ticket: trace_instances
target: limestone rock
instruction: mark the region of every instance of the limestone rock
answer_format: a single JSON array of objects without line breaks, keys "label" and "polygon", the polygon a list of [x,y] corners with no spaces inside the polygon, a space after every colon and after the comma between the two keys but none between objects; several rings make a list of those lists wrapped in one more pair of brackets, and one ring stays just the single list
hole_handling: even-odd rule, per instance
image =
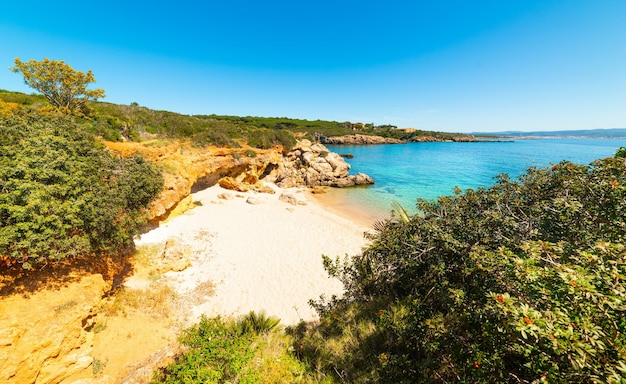
[{"label": "limestone rock", "polygon": [[248,192],[250,188],[246,185],[242,183],[231,177],[225,177],[219,180],[219,185],[223,188],[235,191],[244,192]]},{"label": "limestone rock", "polygon": [[404,141],[393,138],[387,138],[379,136],[369,135],[355,134],[351,135],[328,137],[322,137],[320,141],[324,144],[342,144],[349,145],[382,144],[401,144],[406,142]]},{"label": "limestone rock", "polygon": [[355,184],[358,185],[365,185],[374,184],[374,180],[369,176],[363,173],[358,173],[355,177]]},{"label": "limestone rock", "polygon": [[279,200],[287,203],[293,205],[307,205],[306,201],[297,198],[297,197],[290,193],[283,193],[279,196]]},{"label": "limestone rock", "polygon": [[168,240],[165,244],[163,251],[158,259],[155,260],[155,269],[157,273],[164,273],[169,271],[173,271],[177,272],[182,271],[191,266],[191,250],[186,246],[179,242],[172,240]]},{"label": "limestone rock", "polygon": [[224,200],[230,200],[234,199],[234,195],[231,193],[221,193],[217,195],[218,198]]},{"label": "limestone rock", "polygon": [[366,175],[349,175],[350,165],[339,155],[330,151],[322,144],[312,144],[307,140],[302,140],[289,152],[283,156],[283,160],[276,171],[275,183],[282,188],[288,188],[304,186],[312,187],[319,186],[348,187],[356,185],[374,184],[372,178]]},{"label": "limestone rock", "polygon": [[92,312],[100,302],[102,296],[111,286],[98,274],[86,276],[61,288],[62,292],[46,290],[34,293],[28,299],[18,295],[3,297],[0,301],[0,383],[58,383],[90,367],[93,360],[91,354],[93,347],[93,333],[85,329]]},{"label": "limestone rock", "polygon": [[262,200],[257,197],[251,196],[250,196],[246,199],[246,203],[253,205],[257,205],[262,203]]}]

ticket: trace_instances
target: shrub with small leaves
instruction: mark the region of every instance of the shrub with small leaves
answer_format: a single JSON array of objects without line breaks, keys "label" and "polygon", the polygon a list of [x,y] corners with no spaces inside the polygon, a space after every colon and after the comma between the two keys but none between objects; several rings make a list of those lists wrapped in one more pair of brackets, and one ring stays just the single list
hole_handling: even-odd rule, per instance
[{"label": "shrub with small leaves", "polygon": [[[531,168],[516,181],[502,174],[493,187],[461,192],[432,201],[418,201],[420,213],[407,219],[399,216],[376,225],[377,232],[369,236],[373,243],[361,254],[350,258],[324,259],[326,270],[345,284],[344,298],[315,303],[322,319],[318,325],[299,333],[296,345],[303,346],[300,356],[339,381],[360,381],[364,367],[369,367],[367,379],[373,382],[549,382],[553,383],[624,382],[626,378],[626,174],[626,160],[617,156],[596,161],[588,166],[565,162],[541,169]],[[346,338],[346,334],[354,334],[359,324],[372,324],[376,327],[358,342]],[[329,353],[330,349],[341,350],[341,354]],[[342,321],[332,321],[338,315]]]}]

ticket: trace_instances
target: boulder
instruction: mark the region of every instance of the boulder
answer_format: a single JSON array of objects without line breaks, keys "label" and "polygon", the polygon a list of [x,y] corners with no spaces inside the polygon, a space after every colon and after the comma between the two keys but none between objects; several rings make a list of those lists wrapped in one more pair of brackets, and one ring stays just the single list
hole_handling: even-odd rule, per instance
[{"label": "boulder", "polygon": [[254,196],[249,196],[246,201],[246,203],[253,205],[257,205],[262,203],[263,201],[260,199]]},{"label": "boulder", "polygon": [[184,245],[179,242],[172,240],[168,240],[165,244],[163,250],[159,256],[155,261],[155,269],[157,273],[162,274],[171,271],[180,272],[191,266],[191,251],[189,247]]},{"label": "boulder", "polygon": [[219,185],[223,188],[235,191],[243,192],[247,192],[250,190],[249,186],[238,181],[235,178],[231,177],[224,177],[219,180]]},{"label": "boulder", "polygon": [[279,196],[279,200],[287,203],[293,205],[307,205],[306,201],[299,199],[291,193],[285,193],[287,192],[283,193]]},{"label": "boulder", "polygon": [[278,186],[282,188],[289,188],[299,186],[313,187],[318,186],[348,187],[358,185],[373,184],[373,180],[368,175],[349,175],[350,165],[339,155],[328,150],[324,145],[319,143],[311,145],[310,141],[304,140],[299,142],[292,150],[283,156],[283,160],[279,166],[275,176],[275,181]]}]

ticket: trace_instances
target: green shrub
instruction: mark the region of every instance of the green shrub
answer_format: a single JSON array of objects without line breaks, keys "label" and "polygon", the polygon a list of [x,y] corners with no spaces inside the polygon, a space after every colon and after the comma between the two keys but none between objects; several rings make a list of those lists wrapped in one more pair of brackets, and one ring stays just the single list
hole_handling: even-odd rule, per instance
[{"label": "green shrub", "polygon": [[240,329],[242,334],[250,333],[259,334],[263,334],[268,332],[276,328],[280,324],[280,319],[276,317],[266,315],[264,312],[257,313],[252,310],[248,315],[244,316],[241,320],[238,321],[238,326]]},{"label": "green shrub", "polygon": [[347,259],[324,259],[326,269],[344,283],[347,292],[343,298],[315,303],[323,319],[318,325],[301,328],[295,345],[302,358],[338,381],[353,382],[540,382],[622,382],[626,376],[626,215],[626,162],[621,158],[607,158],[586,166],[564,162],[545,169],[532,168],[516,182],[503,175],[490,189],[470,190],[433,201],[419,201],[420,214],[406,220],[394,219],[378,225],[370,246],[360,255]]},{"label": "green shrub", "polygon": [[0,254],[7,264],[21,263],[26,270],[38,263],[107,252],[117,252],[132,245],[132,238],[142,220],[142,210],[161,190],[163,183],[160,172],[140,157],[118,158],[113,156],[98,142],[69,119],[29,115],[24,118],[0,118]]},{"label": "green shrub", "polygon": [[186,330],[181,338],[181,343],[188,348],[185,352],[178,356],[173,363],[155,373],[152,383],[280,383],[307,383],[320,382],[312,378],[305,366],[289,350],[293,339],[277,330],[278,319],[253,312],[238,321],[231,321],[220,318],[210,318],[202,317],[199,323]]}]

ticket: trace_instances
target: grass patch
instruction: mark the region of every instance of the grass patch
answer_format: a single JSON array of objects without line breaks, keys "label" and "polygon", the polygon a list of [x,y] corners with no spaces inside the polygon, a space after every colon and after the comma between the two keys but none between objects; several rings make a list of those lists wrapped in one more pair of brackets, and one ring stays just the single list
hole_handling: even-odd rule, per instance
[{"label": "grass patch", "polygon": [[102,360],[95,358],[94,359],[92,363],[92,369],[93,375],[94,377],[98,377],[103,372],[105,367],[108,362],[108,360]]},{"label": "grass patch", "polygon": [[92,329],[92,332],[95,334],[101,332],[105,330],[107,325],[106,321],[99,321],[95,323]]},{"label": "grass patch", "polygon": [[165,284],[152,284],[145,290],[130,289],[125,287],[120,288],[113,298],[103,306],[102,311],[105,315],[111,316],[120,315],[127,315],[129,309],[140,311],[157,319],[170,319],[171,308],[177,298],[177,294],[172,288]]},{"label": "grass patch", "polygon": [[[173,363],[155,373],[152,383],[204,383],[211,382],[272,383],[314,383],[325,382],[312,376],[308,367],[296,358],[292,348],[293,338],[278,328],[279,319],[260,313],[252,313],[237,320],[228,320],[220,317],[210,318],[203,317],[198,324],[184,331],[180,342],[190,349],[177,357]],[[257,328],[250,326],[250,322],[267,325]]]},{"label": "grass patch", "polygon": [[54,309],[55,312],[58,313],[68,309],[78,304],[76,301],[72,300],[63,304],[55,306]]}]

